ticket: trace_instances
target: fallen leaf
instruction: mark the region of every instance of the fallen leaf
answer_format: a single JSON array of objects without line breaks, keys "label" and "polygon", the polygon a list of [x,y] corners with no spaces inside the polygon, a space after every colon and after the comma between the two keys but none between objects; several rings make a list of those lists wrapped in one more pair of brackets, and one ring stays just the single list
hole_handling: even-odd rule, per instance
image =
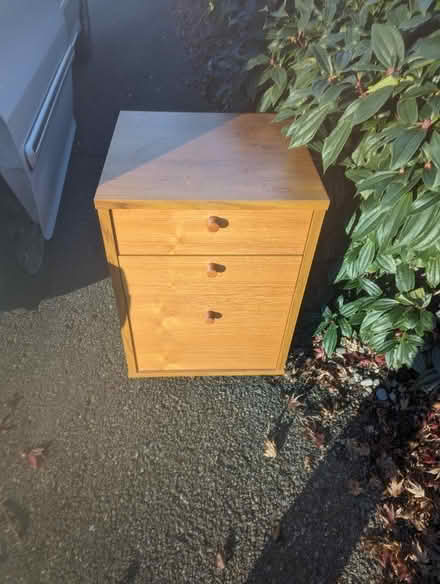
[{"label": "fallen leaf", "polygon": [[301,395],[297,396],[292,395],[289,400],[287,406],[289,411],[294,411],[299,408],[304,406],[303,402],[301,402],[299,398],[302,397],[302,393]]},{"label": "fallen leaf", "polygon": [[417,498],[424,498],[425,496],[425,491],[421,485],[420,485],[414,481],[408,480],[405,489],[412,494]]},{"label": "fallen leaf", "polygon": [[269,439],[265,439],[264,444],[264,456],[270,458],[275,458],[277,455],[277,448],[275,443],[274,440]]},{"label": "fallen leaf", "polygon": [[422,546],[420,542],[421,541],[415,540],[413,544],[413,553],[410,557],[415,561],[419,563],[426,564],[430,563],[429,562],[429,557],[427,551]]},{"label": "fallen leaf", "polygon": [[216,566],[217,570],[222,571],[225,569],[225,562],[223,553],[220,551],[218,551],[216,555]]},{"label": "fallen leaf", "polygon": [[387,487],[387,492],[393,497],[398,497],[403,491],[403,485],[404,481],[403,479],[399,482],[393,477]]},{"label": "fallen leaf", "polygon": [[318,448],[323,448],[324,444],[325,437],[323,433],[315,430],[309,427],[307,429],[306,427],[306,432],[309,437],[315,444]]},{"label": "fallen leaf", "polygon": [[348,482],[348,488],[350,493],[355,496],[359,496],[364,490],[361,486],[358,480],[350,479]]},{"label": "fallen leaf", "polygon": [[396,511],[393,504],[384,504],[379,510],[379,516],[382,520],[385,526],[389,527],[393,526],[396,520]]},{"label": "fallen leaf", "polygon": [[305,456],[304,459],[304,466],[307,471],[311,471],[312,468],[311,463],[311,458],[309,456]]},{"label": "fallen leaf", "polygon": [[32,468],[36,469],[40,468],[43,462],[44,458],[45,448],[34,448],[30,450],[22,453],[22,457],[26,459]]}]

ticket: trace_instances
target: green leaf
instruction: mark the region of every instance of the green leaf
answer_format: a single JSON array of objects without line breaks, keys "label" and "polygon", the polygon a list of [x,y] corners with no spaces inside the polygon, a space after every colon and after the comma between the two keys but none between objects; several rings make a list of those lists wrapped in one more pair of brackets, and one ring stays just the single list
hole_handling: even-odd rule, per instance
[{"label": "green leaf", "polygon": [[417,237],[426,231],[427,226],[430,224],[432,217],[431,209],[428,208],[421,212],[409,216],[402,230],[400,238],[398,242],[398,246],[408,246],[410,247]]},{"label": "green leaf", "polygon": [[332,322],[329,326],[324,336],[323,341],[323,347],[325,352],[327,356],[331,356],[335,351],[338,339],[338,333],[336,324]]},{"label": "green leaf", "polygon": [[394,87],[398,85],[399,85],[399,79],[393,75],[388,75],[382,79],[378,82],[372,85],[368,86],[367,93],[370,94],[376,92],[376,91],[385,87]]},{"label": "green leaf", "polygon": [[418,311],[419,315],[419,326],[417,327],[420,332],[418,333],[423,335],[426,332],[430,332],[434,329],[435,325],[435,319],[433,313],[425,309],[423,309]]},{"label": "green leaf", "polygon": [[287,108],[282,108],[275,117],[273,121],[274,123],[279,122],[285,121],[292,118],[296,116],[297,112],[295,110]]},{"label": "green leaf", "polygon": [[433,1],[434,0],[416,0],[416,3],[420,12],[423,14],[421,15],[425,15],[427,11],[431,5]]},{"label": "green leaf", "polygon": [[360,278],[359,281],[361,288],[365,291],[366,291],[369,296],[379,296],[383,293],[381,289],[377,284],[372,281],[368,279],[362,278]]},{"label": "green leaf", "polygon": [[381,226],[380,232],[377,233],[377,237],[380,247],[383,249],[391,242],[406,218],[410,209],[412,201],[412,193],[405,193],[389,211],[386,217]]},{"label": "green leaf", "polygon": [[393,87],[385,87],[365,97],[358,98],[353,104],[357,104],[356,108],[354,112],[353,121],[354,125],[362,123],[378,112],[391,96],[393,91]]},{"label": "green leaf", "polygon": [[413,56],[417,58],[421,58],[427,60],[438,60],[440,52],[440,36],[433,36],[427,38],[419,39],[415,44],[412,52]]},{"label": "green leaf", "polygon": [[327,89],[325,91],[320,98],[320,104],[323,105],[333,102],[339,97],[342,92],[350,86],[350,84],[340,84],[336,85],[332,85]]},{"label": "green leaf", "polygon": [[426,274],[427,280],[430,286],[434,288],[440,284],[440,254],[437,256],[429,259],[426,266]]},{"label": "green leaf", "polygon": [[438,192],[430,191],[423,191],[412,204],[410,212],[413,214],[415,213],[419,213],[433,206],[440,202],[440,195]]},{"label": "green leaf", "polygon": [[430,145],[432,159],[437,168],[440,169],[440,135],[437,131],[433,130]]},{"label": "green leaf", "polygon": [[434,167],[429,168],[424,168],[423,173],[423,181],[426,187],[430,189],[439,189],[440,185],[440,172]]},{"label": "green leaf", "polygon": [[380,171],[374,173],[370,176],[359,181],[356,185],[358,191],[371,190],[378,190],[378,186],[386,185],[394,179],[398,174],[394,171]]},{"label": "green leaf", "polygon": [[376,310],[385,312],[392,309],[393,308],[399,304],[396,300],[389,298],[379,298],[372,304],[370,308]]},{"label": "green leaf", "polygon": [[344,305],[340,310],[341,315],[342,315],[350,319],[361,309],[364,303],[364,299],[362,297],[361,299],[357,299]]},{"label": "green leaf", "polygon": [[269,57],[265,55],[261,54],[260,54],[248,60],[246,67],[248,71],[258,66],[268,64],[270,61]]},{"label": "green leaf", "polygon": [[409,129],[405,134],[405,135],[399,138],[393,143],[392,150],[392,156],[391,169],[397,169],[405,166],[420,146],[426,136],[426,132],[421,129]]},{"label": "green leaf", "polygon": [[362,274],[366,272],[370,265],[373,261],[375,253],[375,245],[373,241],[368,238],[360,250],[357,261],[357,273]]},{"label": "green leaf", "polygon": [[343,317],[342,317],[338,319],[338,324],[341,330],[341,334],[345,337],[351,337],[352,333],[352,327],[347,319]]},{"label": "green leaf", "polygon": [[352,131],[352,118],[348,118],[336,126],[327,138],[325,139],[322,154],[324,172],[336,161]]},{"label": "green leaf", "polygon": [[326,106],[321,106],[305,116],[303,116],[294,122],[289,128],[287,135],[292,137],[292,138],[289,148],[301,146],[308,144],[313,138],[328,114],[329,106],[325,105]]},{"label": "green leaf", "polygon": [[383,271],[390,273],[395,273],[396,269],[396,265],[394,259],[392,255],[382,254],[378,254],[376,257],[376,262]]},{"label": "green leaf", "polygon": [[314,55],[318,64],[320,68],[324,70],[327,75],[329,75],[332,73],[331,68],[329,56],[327,52],[324,48],[316,44],[311,47],[313,55]]},{"label": "green leaf", "polygon": [[356,226],[352,233],[352,239],[355,240],[362,238],[368,234],[373,232],[383,220],[383,216],[385,211],[378,205],[377,205],[369,211],[362,213]]},{"label": "green leaf", "polygon": [[387,68],[400,69],[404,59],[405,53],[405,49],[403,39],[399,31],[394,25],[380,24],[375,23],[372,27],[371,34],[372,48],[378,60]]},{"label": "green leaf", "polygon": [[273,95],[272,97],[273,87],[275,86],[270,86],[264,93],[262,97],[258,108],[260,112],[266,112],[272,105],[272,101]]},{"label": "green leaf", "polygon": [[397,107],[397,112],[399,117],[402,122],[409,124],[415,124],[418,120],[418,108],[416,98],[408,98],[410,99],[399,100]]},{"label": "green leaf", "polygon": [[281,67],[274,67],[271,72],[271,76],[274,82],[279,86],[281,90],[284,90],[287,84],[287,74],[286,70]]},{"label": "green leaf", "polygon": [[397,266],[396,273],[396,284],[398,289],[402,292],[406,292],[414,288],[415,282],[415,275],[413,270],[405,263],[402,263]]}]

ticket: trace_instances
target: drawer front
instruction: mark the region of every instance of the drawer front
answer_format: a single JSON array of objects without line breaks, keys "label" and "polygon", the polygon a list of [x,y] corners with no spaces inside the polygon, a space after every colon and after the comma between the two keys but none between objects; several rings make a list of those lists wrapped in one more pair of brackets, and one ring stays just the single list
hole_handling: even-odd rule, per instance
[{"label": "drawer front", "polygon": [[161,371],[241,369],[273,369],[277,367],[281,344],[301,259],[297,257],[213,257],[217,264],[226,268],[212,277],[206,270],[206,258],[202,257],[121,257],[120,261],[138,369]]},{"label": "drawer front", "polygon": [[304,249],[313,211],[306,209],[279,209],[207,210],[116,209],[112,211],[118,251],[121,255],[167,254],[165,255],[218,254],[251,255],[270,254],[302,255]]}]

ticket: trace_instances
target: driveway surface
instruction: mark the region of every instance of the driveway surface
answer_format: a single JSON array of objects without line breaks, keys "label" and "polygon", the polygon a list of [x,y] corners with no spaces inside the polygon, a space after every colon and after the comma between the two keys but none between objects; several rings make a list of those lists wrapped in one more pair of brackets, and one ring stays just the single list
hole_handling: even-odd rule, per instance
[{"label": "driveway surface", "polygon": [[[361,502],[347,493],[344,485],[352,470],[337,449],[338,433],[345,430],[337,427],[327,447],[321,450],[306,438],[298,418],[283,418],[283,392],[301,391],[285,378],[227,378],[127,380],[120,340],[117,314],[92,201],[119,109],[207,111],[211,108],[188,82],[194,74],[177,31],[173,2],[90,0],[93,56],[87,65],[75,64],[77,135],[54,238],[47,244],[44,266],[36,277],[25,276],[15,263],[6,225],[9,214],[3,213],[0,228],[0,580],[6,584],[105,584],[254,583],[291,583],[372,582],[371,565],[355,548],[372,508],[367,498]],[[264,437],[276,430],[280,454],[273,460],[263,457]],[[45,448],[42,467],[34,470],[20,454],[38,446]],[[217,556],[219,550],[224,558],[224,570]]]}]

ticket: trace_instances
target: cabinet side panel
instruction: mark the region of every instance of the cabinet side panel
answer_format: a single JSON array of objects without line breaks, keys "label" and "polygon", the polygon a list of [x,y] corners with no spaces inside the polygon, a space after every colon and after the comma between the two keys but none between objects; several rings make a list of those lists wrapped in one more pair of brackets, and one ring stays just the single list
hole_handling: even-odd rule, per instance
[{"label": "cabinet side panel", "polygon": [[117,254],[111,215],[111,211],[106,209],[97,209],[98,213],[102,236],[110,273],[115,294],[120,320],[121,335],[126,357],[129,377],[133,376],[138,372],[133,343],[133,339],[128,314],[127,299],[125,295],[122,279],[122,275]]},{"label": "cabinet side panel", "polygon": [[293,296],[286,327],[282,343],[278,364],[278,368],[284,368],[301,306],[308,278],[313,260],[323,221],[325,214],[325,210],[314,210],[308,234],[303,258]]}]

